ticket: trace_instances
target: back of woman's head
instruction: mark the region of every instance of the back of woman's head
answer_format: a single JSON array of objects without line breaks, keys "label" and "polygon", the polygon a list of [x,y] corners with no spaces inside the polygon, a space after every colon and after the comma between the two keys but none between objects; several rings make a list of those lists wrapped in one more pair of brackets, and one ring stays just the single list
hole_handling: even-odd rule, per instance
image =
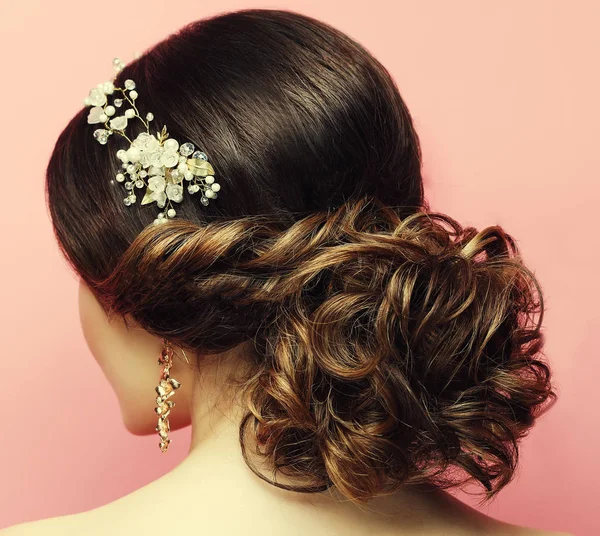
[{"label": "back of woman's head", "polygon": [[322,22],[288,11],[246,10],[209,18],[188,25],[125,67],[115,82],[134,79],[140,91],[140,112],[153,111],[157,128],[165,124],[173,138],[194,141],[209,157],[223,191],[206,207],[189,195],[177,208],[177,219],[154,226],[155,209],[143,205],[124,206],[122,185],[111,180],[120,169],[115,152],[128,146],[113,135],[106,148],[94,141],[83,108],[61,133],[48,167],[47,192],[55,232],[65,256],[110,314],[129,315],[147,330],[201,355],[225,351],[249,340],[248,375],[243,385],[248,412],[241,424],[242,449],[250,467],[258,473],[247,454],[250,440],[281,473],[297,478],[298,485],[273,484],[298,491],[321,491],[335,485],[347,498],[362,501],[405,484],[431,483],[444,488],[475,478],[483,484],[490,499],[515,475],[519,442],[553,394],[548,366],[541,361],[543,297],[535,276],[523,265],[513,238],[496,225],[479,231],[428,209],[423,193],[419,142],[408,111],[387,71],[358,43]]}]

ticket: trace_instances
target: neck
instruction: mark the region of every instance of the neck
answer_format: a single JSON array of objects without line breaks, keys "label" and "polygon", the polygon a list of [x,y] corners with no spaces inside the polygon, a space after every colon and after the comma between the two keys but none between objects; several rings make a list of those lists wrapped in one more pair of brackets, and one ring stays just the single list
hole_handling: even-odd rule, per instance
[{"label": "neck", "polygon": [[[300,507],[300,512],[307,506],[337,515],[356,516],[356,521],[374,513],[391,513],[412,512],[415,508],[430,516],[450,500],[450,495],[428,486],[411,489],[403,488],[392,495],[378,497],[365,505],[357,506],[343,497],[333,488],[324,492],[311,494],[291,492],[272,485],[256,476],[247,465],[242,455],[239,438],[239,425],[246,411],[234,388],[226,382],[236,370],[240,370],[240,362],[235,355],[222,355],[203,357],[201,372],[196,378],[190,403],[192,423],[192,435],[188,455],[172,472],[172,477],[178,479],[176,483],[179,487],[193,484],[195,490],[200,488],[209,501],[222,499],[235,501],[238,496],[240,501],[248,501],[256,507],[260,504],[272,504],[274,499],[278,506],[286,509]],[[259,458],[253,462],[268,479],[273,475],[269,468]],[[293,484],[293,480],[277,475],[277,481]],[[254,447],[249,436],[247,450],[250,454]]]},{"label": "neck", "polygon": [[232,378],[237,378],[236,371],[241,370],[240,365],[242,361],[237,354],[229,353],[202,357],[200,371],[194,373],[192,393],[190,400],[190,409],[192,432],[188,457],[199,460],[204,458],[206,452],[222,452],[226,454],[239,449],[239,425],[244,413],[242,405],[239,399],[239,394],[231,382]]}]

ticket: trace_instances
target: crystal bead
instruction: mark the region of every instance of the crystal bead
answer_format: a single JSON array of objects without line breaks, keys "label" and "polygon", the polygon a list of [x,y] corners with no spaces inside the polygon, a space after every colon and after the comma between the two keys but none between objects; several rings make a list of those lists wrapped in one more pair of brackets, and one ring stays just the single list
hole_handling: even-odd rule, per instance
[{"label": "crystal bead", "polygon": [[202,196],[200,200],[203,205],[205,206],[209,204],[209,199],[204,196]]},{"label": "crystal bead", "polygon": [[179,150],[180,154],[186,157],[192,154],[193,153],[195,148],[193,144],[189,142],[182,144]]},{"label": "crystal bead", "polygon": [[121,99],[114,99],[113,103],[116,108],[117,106],[117,108],[122,106],[123,100]]},{"label": "crystal bead", "polygon": [[204,160],[208,160],[207,156],[204,152],[200,151],[196,151],[192,154],[192,158],[200,159]]},{"label": "crystal bead", "polygon": [[128,206],[132,205],[131,204],[131,202],[129,198],[125,198],[124,200],[124,204]]},{"label": "crystal bead", "polygon": [[139,179],[137,181],[136,179],[135,186],[138,188],[142,188],[144,185],[144,181]]},{"label": "crystal bead", "polygon": [[125,188],[129,190],[131,190],[133,187],[133,183],[129,181],[125,182]]},{"label": "crystal bead", "polygon": [[154,119],[154,115],[150,112],[148,114],[147,112],[146,118],[148,122],[149,120],[149,122],[153,120]]},{"label": "crystal bead", "polygon": [[109,135],[111,134],[110,132],[104,129],[98,129],[93,132],[93,136],[100,144],[104,145],[107,143]]}]

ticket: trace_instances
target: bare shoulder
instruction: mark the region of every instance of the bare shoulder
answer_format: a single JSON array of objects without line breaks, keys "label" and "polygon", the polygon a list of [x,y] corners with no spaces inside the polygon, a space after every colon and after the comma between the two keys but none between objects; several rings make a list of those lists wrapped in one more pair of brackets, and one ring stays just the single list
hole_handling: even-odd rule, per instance
[{"label": "bare shoulder", "polygon": [[575,534],[570,532],[548,531],[536,529],[526,528],[520,528],[521,531],[514,532],[514,536],[575,536]]},{"label": "bare shoulder", "polygon": [[[133,521],[124,516],[122,510],[118,516],[119,522],[115,523],[115,512],[108,516],[105,508],[101,507],[90,511],[44,519],[20,524],[0,530],[0,536],[85,536],[115,534],[115,526],[119,526],[122,534],[153,533],[154,522],[147,516],[141,521],[136,517]],[[430,532],[419,530],[419,535],[428,534],[439,536],[452,534],[458,536],[472,535],[501,536],[575,536],[575,533],[541,530],[507,523],[480,514],[480,518],[474,523],[455,527],[456,530],[449,530],[448,525],[440,532],[439,527],[433,528]]]},{"label": "bare shoulder", "polygon": [[[85,534],[97,533],[108,534],[112,533],[107,525],[102,529],[94,524],[94,528],[85,525],[89,521],[83,521],[83,514],[73,514],[19,524],[0,530],[0,536],[81,536]],[[575,536],[574,533],[541,530],[505,523],[495,524],[494,528],[489,527],[482,532],[490,536]],[[100,529],[99,532],[94,529]]]},{"label": "bare shoulder", "polygon": [[575,534],[569,532],[549,531],[534,529],[527,528],[524,532],[520,533],[516,533],[516,536],[571,536],[575,536]]},{"label": "bare shoulder", "polygon": [[[575,533],[545,530],[514,524],[492,517],[460,501],[451,494],[446,494],[445,499],[443,504],[448,504],[453,505],[452,513],[449,517],[449,525],[456,527],[456,534],[461,536],[465,535],[506,536],[575,536]],[[443,534],[449,533],[445,527]]]},{"label": "bare shoulder", "polygon": [[550,531],[532,528],[501,522],[490,534],[490,536],[564,536],[575,536],[574,533],[555,531]]},{"label": "bare shoulder", "polygon": [[81,534],[80,514],[69,514],[67,515],[22,523],[0,530],[0,536],[75,536],[75,534]]}]

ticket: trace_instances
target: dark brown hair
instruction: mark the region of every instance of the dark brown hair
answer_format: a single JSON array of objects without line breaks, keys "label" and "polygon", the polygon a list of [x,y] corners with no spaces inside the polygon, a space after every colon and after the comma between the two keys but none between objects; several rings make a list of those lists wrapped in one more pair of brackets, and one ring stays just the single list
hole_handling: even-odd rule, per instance
[{"label": "dark brown hair", "polygon": [[152,48],[119,73],[117,84],[131,77],[138,85],[140,112],[153,111],[158,128],[165,124],[174,139],[192,141],[207,153],[223,190],[206,208],[188,194],[173,221],[155,227],[156,205],[125,207],[122,185],[111,179],[120,169],[115,153],[127,144],[115,135],[105,147],[95,142],[83,108],[61,132],[47,170],[47,196],[56,236],[66,258],[111,315],[129,315],[150,332],[203,355],[228,350],[246,341],[252,342],[244,388],[248,411],[240,427],[241,449],[250,468],[271,483],[249,460],[248,441],[281,473],[298,479],[298,485],[271,482],[282,488],[312,493],[334,486],[347,497],[358,502],[412,483],[455,487],[473,478],[483,483],[489,500],[513,478],[518,460],[518,443],[555,395],[542,354],[543,298],[538,281],[521,260],[515,241],[501,227],[465,228],[449,216],[431,212],[424,197],[419,142],[408,110],[387,70],[363,46],[323,22],[290,11],[257,9],[232,12],[191,23]]}]

